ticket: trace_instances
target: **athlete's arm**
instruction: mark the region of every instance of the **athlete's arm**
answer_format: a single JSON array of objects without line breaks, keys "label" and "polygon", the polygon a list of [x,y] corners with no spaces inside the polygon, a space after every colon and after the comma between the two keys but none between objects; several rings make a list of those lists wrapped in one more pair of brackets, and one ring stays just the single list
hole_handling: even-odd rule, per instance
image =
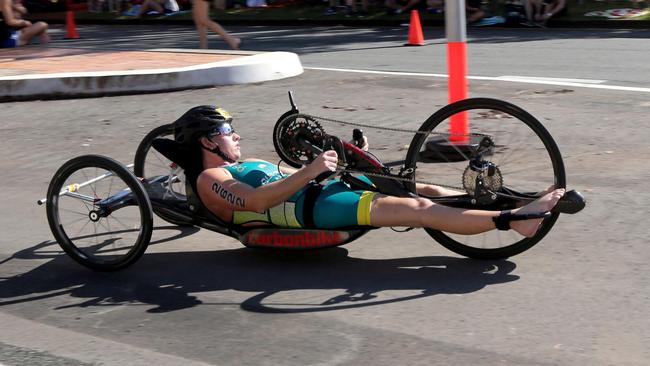
[{"label": "athlete's arm", "polygon": [[22,4],[18,3],[12,1],[12,9],[14,12],[14,16],[16,16],[20,18],[22,18],[22,16],[27,15],[28,11],[27,10]]},{"label": "athlete's arm", "polygon": [[227,207],[233,210],[262,212],[271,207],[285,201],[321,173],[328,170],[333,172],[336,168],[337,156],[335,151],[331,150],[321,154],[308,166],[283,179],[254,188],[233,178],[229,171],[222,168],[216,168],[205,170],[199,177],[197,183],[198,193],[202,201],[209,210],[216,211],[213,207]]},{"label": "athlete's arm", "polygon": [[[283,166],[278,164],[278,168],[281,173],[288,174],[293,174],[300,169],[290,168],[292,167]],[[248,159],[243,159],[244,162],[260,162],[269,163],[268,161],[260,159],[252,158],[246,158]]]}]

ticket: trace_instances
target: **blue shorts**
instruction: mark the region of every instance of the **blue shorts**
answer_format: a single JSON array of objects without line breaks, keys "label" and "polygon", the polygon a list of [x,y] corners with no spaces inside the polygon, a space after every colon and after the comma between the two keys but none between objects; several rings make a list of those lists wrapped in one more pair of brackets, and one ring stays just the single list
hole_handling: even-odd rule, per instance
[{"label": "blue shorts", "polygon": [[17,46],[18,42],[19,33],[15,31],[11,31],[10,33],[11,33],[10,37],[1,41],[0,42],[0,48],[14,48]]},{"label": "blue shorts", "polygon": [[[370,226],[370,215],[371,205],[376,193],[371,191],[353,190],[347,184],[337,180],[333,180],[326,183],[318,194],[313,205],[312,218],[314,226],[321,229],[329,229],[358,226]],[[271,223],[283,227],[306,227],[304,210],[307,193],[307,186],[285,201],[260,213],[251,211],[233,211],[233,224],[262,223]],[[373,184],[367,177],[359,176],[358,178],[369,184]]]},{"label": "blue shorts", "polygon": [[375,195],[375,192],[368,191],[352,190],[344,183],[339,181],[332,181],[325,186],[316,200],[313,213],[314,223],[317,228],[331,229],[349,226],[370,225],[370,206]]}]

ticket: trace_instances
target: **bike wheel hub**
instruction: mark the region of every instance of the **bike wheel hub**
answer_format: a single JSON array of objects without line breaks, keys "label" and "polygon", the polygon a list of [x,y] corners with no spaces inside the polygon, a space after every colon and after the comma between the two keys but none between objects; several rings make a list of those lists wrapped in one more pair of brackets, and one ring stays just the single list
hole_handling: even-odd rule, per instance
[{"label": "bike wheel hub", "polygon": [[479,162],[471,162],[470,164],[465,170],[463,174],[463,186],[467,193],[474,196],[478,189],[478,194],[479,196],[493,192],[498,192],[503,187],[503,178],[501,173],[497,166],[490,162],[483,161]]},{"label": "bike wheel hub", "polygon": [[91,210],[88,215],[90,220],[93,222],[97,222],[99,221],[101,217],[100,212],[96,210]]}]

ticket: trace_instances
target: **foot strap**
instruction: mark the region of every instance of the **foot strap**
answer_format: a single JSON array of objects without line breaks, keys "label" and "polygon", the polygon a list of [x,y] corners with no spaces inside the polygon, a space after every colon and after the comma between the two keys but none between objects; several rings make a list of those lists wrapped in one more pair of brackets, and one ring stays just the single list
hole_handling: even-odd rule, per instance
[{"label": "foot strap", "polygon": [[516,214],[512,213],[509,209],[505,211],[501,211],[500,215],[492,218],[495,225],[498,230],[510,230],[510,222],[513,221],[527,220],[531,219],[544,218],[551,216],[551,212],[540,212],[534,213]]}]

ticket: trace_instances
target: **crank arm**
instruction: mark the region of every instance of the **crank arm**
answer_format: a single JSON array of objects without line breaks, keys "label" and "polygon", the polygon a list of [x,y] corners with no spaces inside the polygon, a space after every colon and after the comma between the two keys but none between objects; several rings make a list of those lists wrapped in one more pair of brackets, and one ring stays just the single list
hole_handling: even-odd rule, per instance
[{"label": "crank arm", "polygon": [[303,138],[297,138],[296,140],[300,148],[306,149],[315,155],[320,155],[323,151],[322,149],[314,145],[310,142],[307,140]]}]

